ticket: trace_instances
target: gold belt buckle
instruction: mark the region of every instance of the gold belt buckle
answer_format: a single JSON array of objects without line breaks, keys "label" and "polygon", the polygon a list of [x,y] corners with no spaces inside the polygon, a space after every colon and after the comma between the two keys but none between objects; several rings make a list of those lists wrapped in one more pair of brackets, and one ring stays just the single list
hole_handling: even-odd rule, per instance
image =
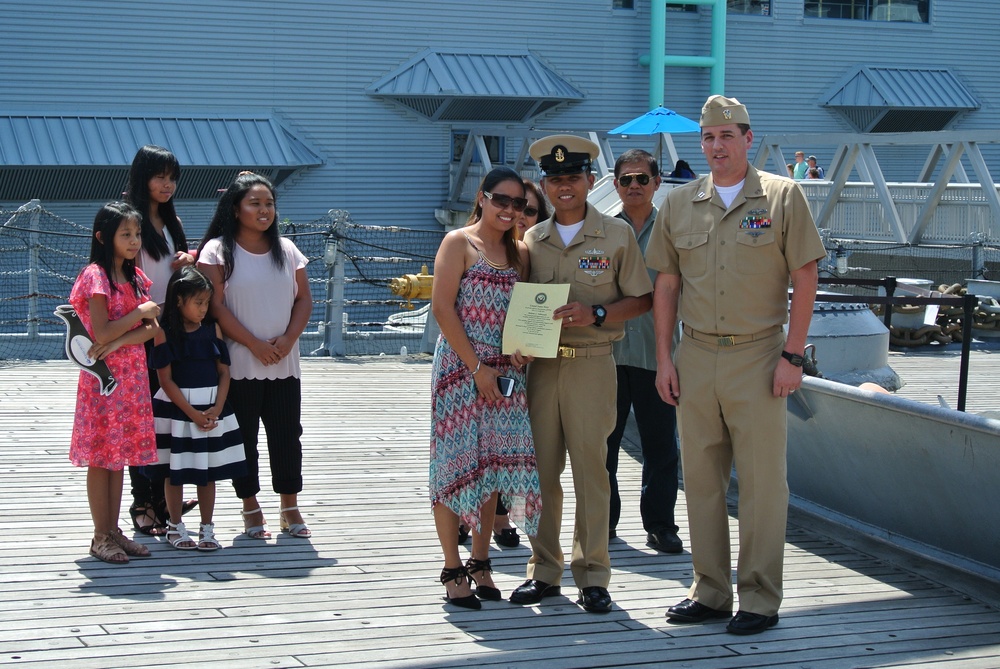
[{"label": "gold belt buckle", "polygon": [[727,347],[735,345],[735,340],[734,336],[730,335],[731,336],[721,336],[717,338],[717,345],[721,347]]},{"label": "gold belt buckle", "polygon": [[575,358],[576,354],[575,349],[571,347],[560,346],[558,349],[558,352],[561,357],[570,358]]}]

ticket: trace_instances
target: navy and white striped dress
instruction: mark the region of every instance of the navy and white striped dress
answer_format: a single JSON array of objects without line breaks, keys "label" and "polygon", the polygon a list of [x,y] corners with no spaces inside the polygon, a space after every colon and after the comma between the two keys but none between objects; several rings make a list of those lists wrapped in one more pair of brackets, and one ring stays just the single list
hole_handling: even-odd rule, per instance
[{"label": "navy and white striped dress", "polygon": [[[216,427],[206,433],[198,428],[179,407],[175,405],[161,388],[152,399],[159,464],[144,467],[144,473],[151,479],[169,478],[171,485],[193,484],[197,485],[244,476],[246,472],[245,453],[238,422],[227,400]],[[207,409],[215,404],[218,388],[217,360],[230,365],[228,350],[225,343],[216,336],[215,324],[203,323],[198,330],[184,334],[181,343],[168,342],[155,346],[152,355],[152,366],[157,369],[170,365],[172,378],[190,404],[198,411]]]}]

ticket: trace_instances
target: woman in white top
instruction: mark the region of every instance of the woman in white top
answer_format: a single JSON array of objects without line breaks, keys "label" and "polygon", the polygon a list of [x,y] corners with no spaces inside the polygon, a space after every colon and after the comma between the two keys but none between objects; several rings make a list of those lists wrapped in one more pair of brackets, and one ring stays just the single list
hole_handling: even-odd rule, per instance
[{"label": "woman in white top", "polygon": [[241,173],[223,195],[199,249],[198,266],[214,284],[211,313],[222,329],[231,357],[231,382],[229,398],[240,425],[246,452],[248,476],[233,480],[236,493],[243,501],[243,514],[246,535],[257,540],[271,538],[257,496],[260,490],[258,440],[259,426],[262,421],[266,433],[273,491],[279,494],[281,529],[298,538],[309,538],[311,533],[298,509],[297,494],[302,490],[301,391],[298,339],[308,323],[312,305],[306,270],[307,260],[291,241],[279,236],[274,188],[265,177],[249,172]]},{"label": "woman in white top", "polygon": [[[173,198],[180,175],[179,163],[175,155],[167,149],[154,145],[145,145],[138,150],[132,161],[125,199],[142,214],[141,226],[142,246],[136,263],[151,281],[150,299],[162,307],[169,278],[175,270],[195,263],[194,256],[189,252],[182,224],[175,211]],[[162,480],[152,481],[144,476],[139,467],[128,467],[133,501],[129,509],[135,531],[149,535],[160,535],[166,532],[165,524],[168,517]],[[160,389],[155,369],[149,374],[151,398]],[[187,500],[183,505],[184,514],[196,506],[197,500]],[[151,339],[147,344],[147,358],[153,344]]]}]

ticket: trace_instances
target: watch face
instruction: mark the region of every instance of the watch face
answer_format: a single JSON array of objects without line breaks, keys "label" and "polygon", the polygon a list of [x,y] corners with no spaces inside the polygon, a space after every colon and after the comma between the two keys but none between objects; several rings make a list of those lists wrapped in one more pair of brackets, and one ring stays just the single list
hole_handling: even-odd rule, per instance
[{"label": "watch face", "polygon": [[602,307],[598,307],[595,311],[595,312],[598,316],[602,318],[606,317],[606,311],[607,310]]}]

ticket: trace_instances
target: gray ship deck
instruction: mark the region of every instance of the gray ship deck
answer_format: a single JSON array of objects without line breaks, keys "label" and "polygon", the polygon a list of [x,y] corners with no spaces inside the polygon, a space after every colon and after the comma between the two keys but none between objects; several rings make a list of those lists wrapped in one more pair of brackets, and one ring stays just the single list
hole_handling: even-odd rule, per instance
[{"label": "gray ship deck", "polygon": [[[780,625],[759,637],[741,638],[725,634],[721,623],[687,627],[664,622],[665,607],[683,598],[691,576],[689,555],[664,556],[647,549],[638,515],[638,467],[633,446],[622,460],[623,520],[612,546],[614,611],[606,615],[586,614],[571,602],[576,593],[567,575],[564,594],[538,607],[519,608],[500,601],[473,613],[445,605],[436,579],[441,564],[426,497],[429,365],[426,360],[375,359],[304,360],[306,489],[300,499],[315,537],[307,542],[280,536],[266,543],[241,538],[237,502],[221,485],[215,523],[225,550],[204,554],[182,552],[149,538],[153,556],[120,567],[101,563],[86,554],[91,532],[83,472],[66,460],[77,373],[64,361],[0,367],[0,489],[0,665],[35,667],[358,667],[618,667],[660,666],[672,660],[701,669],[761,667],[839,668],[872,667],[1000,668],[1000,586],[927,562],[793,510],[787,534],[785,598]],[[958,358],[946,352],[932,356],[908,352],[889,361],[911,382],[900,394],[953,400]],[[999,354],[978,352],[969,410],[996,410],[991,365]],[[495,550],[496,581],[505,594],[522,581],[528,548]],[[260,496],[275,531],[278,503],[273,493]],[[682,539],[687,535],[683,492],[677,507]],[[564,545],[571,534],[572,499],[567,499]]]}]

